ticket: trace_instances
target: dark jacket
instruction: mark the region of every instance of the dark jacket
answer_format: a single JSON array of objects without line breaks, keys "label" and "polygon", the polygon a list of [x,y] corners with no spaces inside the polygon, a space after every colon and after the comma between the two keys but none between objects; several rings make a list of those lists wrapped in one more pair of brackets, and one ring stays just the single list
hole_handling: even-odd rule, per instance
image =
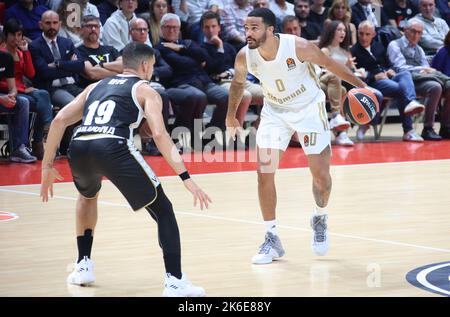
[{"label": "dark jacket", "polygon": [[214,44],[204,43],[201,45],[207,52],[209,57],[207,61],[206,68],[207,73],[212,76],[219,74],[231,68],[234,68],[234,63],[236,56],[236,51],[234,47],[230,44],[226,42],[223,42],[224,48],[224,52],[222,53],[217,51],[217,47]]},{"label": "dark jacket", "polygon": [[168,42],[162,38],[161,41],[156,47],[160,52],[165,61],[172,67],[173,73],[170,82],[170,87],[176,87],[183,84],[188,84],[197,87],[206,85],[213,82],[212,81],[204,69],[202,63],[208,61],[208,55],[205,50],[192,40],[179,40],[177,44],[184,45],[184,47],[178,52],[163,46],[161,42]]},{"label": "dark jacket", "polygon": [[366,69],[367,75],[366,82],[370,85],[374,80],[375,75],[381,72],[387,71],[389,68],[389,63],[386,55],[386,51],[381,43],[374,40],[371,45],[371,54],[357,42],[351,49],[352,56],[355,57],[355,61],[359,69],[362,67]]},{"label": "dark jacket", "polygon": [[[363,8],[361,4],[359,2],[357,3],[351,7],[352,11],[352,16],[351,21],[355,26],[357,29],[361,22],[367,19]],[[384,26],[384,25],[388,24],[388,20],[389,20],[384,10],[380,10],[381,18],[381,25],[378,25],[378,27]]]},{"label": "dark jacket", "polygon": [[29,49],[32,56],[34,67],[35,65],[36,75],[33,81],[35,87],[38,88],[49,90],[52,85],[52,81],[59,78],[75,76],[84,70],[84,61],[80,60],[72,61],[71,59],[75,52],[75,48],[72,41],[63,37],[57,36],[56,40],[61,57],[58,68],[47,66],[55,61],[53,54],[42,35],[32,42]]}]

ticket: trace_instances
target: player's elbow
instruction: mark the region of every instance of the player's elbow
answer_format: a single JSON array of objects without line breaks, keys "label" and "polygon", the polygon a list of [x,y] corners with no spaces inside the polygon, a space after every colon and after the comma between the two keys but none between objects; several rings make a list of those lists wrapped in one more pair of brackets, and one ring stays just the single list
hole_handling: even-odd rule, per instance
[{"label": "player's elbow", "polygon": [[162,141],[168,137],[168,135],[167,131],[163,130],[155,130],[154,132],[153,130],[152,136],[155,141],[155,142],[160,141]]},{"label": "player's elbow", "polygon": [[68,120],[66,118],[63,114],[59,115],[59,113],[52,121],[51,125],[55,128],[60,129],[65,129],[69,124]]}]

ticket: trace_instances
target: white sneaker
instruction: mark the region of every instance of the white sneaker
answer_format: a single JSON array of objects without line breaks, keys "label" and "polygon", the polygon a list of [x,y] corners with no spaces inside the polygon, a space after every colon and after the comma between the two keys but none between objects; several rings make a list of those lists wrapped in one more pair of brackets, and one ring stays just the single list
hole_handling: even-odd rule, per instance
[{"label": "white sneaker", "polygon": [[329,246],[329,241],[327,231],[327,215],[312,215],[310,223],[313,230],[313,234],[311,244],[312,249],[315,254],[322,256],[326,254],[328,250]]},{"label": "white sneaker", "polygon": [[271,233],[272,232],[267,232],[265,236],[265,240],[260,247],[258,254],[252,257],[252,264],[269,264],[274,260],[283,256],[285,252],[281,244],[281,242],[278,236]]},{"label": "white sneaker", "polygon": [[420,113],[424,111],[425,107],[424,105],[417,102],[418,101],[412,100],[414,101],[409,102],[407,106],[405,107],[404,112],[405,115],[410,116],[415,114]]},{"label": "white sneaker", "polygon": [[417,132],[413,129],[403,135],[403,141],[410,142],[423,142],[424,140],[421,136],[417,134]]},{"label": "white sneaker", "polygon": [[70,274],[67,279],[67,283],[77,285],[83,286],[91,284],[95,281],[95,277],[93,271],[93,262],[85,255],[84,259],[74,265],[74,270]]},{"label": "white sneaker", "polygon": [[187,278],[185,274],[182,274],[182,278],[179,279],[172,275],[166,272],[165,283],[165,287],[162,296],[165,297],[202,297],[206,296],[205,291],[202,287],[194,286]]},{"label": "white sneaker", "polygon": [[336,137],[335,141],[337,145],[348,146],[352,146],[354,145],[353,141],[349,138],[347,132],[342,132],[337,136]]},{"label": "white sneaker", "polygon": [[356,139],[359,141],[363,141],[365,137],[365,133],[370,129],[370,125],[362,125],[358,127],[356,134]]},{"label": "white sneaker", "polygon": [[341,114],[337,114],[335,117],[330,120],[330,129],[336,131],[342,131],[346,130],[350,127],[350,123],[343,118]]}]

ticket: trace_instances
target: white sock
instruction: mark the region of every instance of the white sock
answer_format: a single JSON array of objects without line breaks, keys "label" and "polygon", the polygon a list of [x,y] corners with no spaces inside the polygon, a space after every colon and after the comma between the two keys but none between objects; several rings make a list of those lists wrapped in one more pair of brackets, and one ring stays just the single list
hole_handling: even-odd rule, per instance
[{"label": "white sock", "polygon": [[277,231],[276,226],[277,222],[275,218],[274,220],[268,221],[264,221],[266,228],[266,232],[270,232],[275,235],[277,235]]},{"label": "white sock", "polygon": [[320,207],[316,204],[314,208],[314,215],[318,215],[319,216],[325,215],[327,214],[326,207]]}]

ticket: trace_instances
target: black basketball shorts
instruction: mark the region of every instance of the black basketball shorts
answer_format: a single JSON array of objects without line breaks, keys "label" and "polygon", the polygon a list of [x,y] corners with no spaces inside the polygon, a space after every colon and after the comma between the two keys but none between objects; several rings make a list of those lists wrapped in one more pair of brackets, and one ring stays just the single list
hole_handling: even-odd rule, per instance
[{"label": "black basketball shorts", "polygon": [[150,204],[156,199],[157,195],[156,187],[161,184],[155,174],[131,141],[121,138],[110,138],[112,137],[94,138],[98,136],[89,135],[76,138],[71,142],[68,153],[69,162],[71,169],[75,185],[81,195],[87,198],[95,198],[100,189],[103,175],[110,180],[121,192],[135,211],[144,207]]}]

